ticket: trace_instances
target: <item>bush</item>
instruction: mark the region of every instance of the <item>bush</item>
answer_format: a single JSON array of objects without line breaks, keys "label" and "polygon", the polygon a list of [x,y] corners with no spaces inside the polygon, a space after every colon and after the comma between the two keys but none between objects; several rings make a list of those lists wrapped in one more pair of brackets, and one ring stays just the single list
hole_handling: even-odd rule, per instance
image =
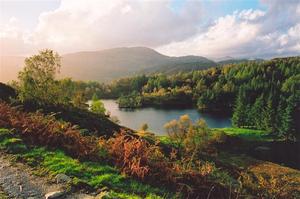
[{"label": "bush", "polygon": [[164,185],[189,198],[205,198],[209,195],[213,198],[228,198],[230,193],[229,189],[226,188],[227,184],[225,185],[220,184],[216,179],[216,171],[215,166],[207,162],[203,164],[199,161],[190,168],[185,167],[186,164],[181,160],[176,159],[176,155],[169,159],[165,156],[160,148],[156,145],[150,144],[144,139],[132,136],[122,132],[110,139],[105,143],[100,144],[108,149],[108,153],[111,157],[115,165],[121,169],[123,173],[157,185]]},{"label": "bush", "polygon": [[101,100],[93,100],[91,104],[91,111],[96,114],[104,115],[106,110],[105,111],[104,105]]},{"label": "bush", "polygon": [[71,155],[80,158],[91,158],[89,159],[97,158],[97,145],[94,139],[90,137],[84,137],[80,135],[80,131],[69,123],[57,121],[53,115],[44,115],[39,112],[31,113],[27,113],[19,111],[15,108],[11,107],[6,103],[0,102],[0,126],[15,129],[18,134],[23,138],[25,142],[36,145],[45,146],[52,148],[58,148],[62,149]]}]

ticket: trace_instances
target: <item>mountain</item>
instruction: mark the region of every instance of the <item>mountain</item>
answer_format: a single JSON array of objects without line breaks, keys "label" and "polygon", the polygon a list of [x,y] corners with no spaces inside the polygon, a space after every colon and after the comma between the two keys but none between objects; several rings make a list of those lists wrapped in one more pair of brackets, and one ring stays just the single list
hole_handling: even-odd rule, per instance
[{"label": "mountain", "polygon": [[64,55],[62,59],[62,66],[61,72],[64,77],[73,77],[74,79],[85,80],[96,80],[104,82],[126,76],[130,76],[136,74],[163,73],[172,73],[182,71],[196,70],[203,69],[216,65],[216,63],[204,57],[196,56],[170,57],[159,53],[152,49],[144,47],[133,47],[127,48],[117,48],[91,52],[81,52]]},{"label": "mountain", "polygon": [[[122,48],[116,48],[97,51],[83,52],[79,52],[62,55],[62,65],[60,77],[71,77],[76,80],[92,80],[106,82],[126,76],[130,76],[143,73],[149,74],[150,73],[165,73],[169,74],[181,71],[185,71],[205,69],[209,67],[217,66],[217,63],[204,57],[198,56],[192,56],[172,57],[164,55],[152,49],[144,47],[124,47]],[[13,57],[8,56],[4,57],[0,57],[0,81],[6,82],[17,78],[17,74],[22,68],[24,60],[24,57]]]},{"label": "mountain", "polygon": [[81,52],[69,54],[64,55],[62,59],[62,67],[61,72],[64,77],[72,77],[79,80],[97,80],[102,82],[107,81],[118,78],[135,74],[136,72],[150,67],[162,65],[167,63],[170,58],[157,52],[152,49],[143,47],[132,47],[130,48],[117,48],[105,50],[90,52]]},{"label": "mountain", "polygon": [[204,57],[198,56],[184,56],[180,57],[168,57],[169,60],[164,64],[159,64],[161,65],[151,67],[141,71],[139,72],[147,74],[152,73],[163,73],[170,74],[180,72],[184,72],[194,70],[199,70],[206,69],[210,67],[213,67],[217,65],[215,62]]},{"label": "mountain", "polygon": [[213,59],[213,60],[219,64],[217,65],[221,65],[221,66],[229,64],[236,64],[244,62],[253,61],[255,61],[260,62],[265,60],[257,58],[253,59],[239,58],[235,58],[230,56],[226,56],[224,57]]}]

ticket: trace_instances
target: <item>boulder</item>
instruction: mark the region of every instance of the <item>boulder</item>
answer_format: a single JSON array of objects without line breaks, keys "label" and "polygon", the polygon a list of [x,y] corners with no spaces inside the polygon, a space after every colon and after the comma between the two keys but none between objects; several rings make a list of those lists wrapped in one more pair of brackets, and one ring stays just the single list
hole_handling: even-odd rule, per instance
[{"label": "boulder", "polygon": [[55,178],[57,183],[59,184],[60,183],[68,183],[72,181],[72,179],[68,176],[64,174],[57,174]]},{"label": "boulder", "polygon": [[65,191],[59,190],[61,191],[56,191],[47,193],[45,196],[46,199],[57,199],[63,197],[65,195]]}]

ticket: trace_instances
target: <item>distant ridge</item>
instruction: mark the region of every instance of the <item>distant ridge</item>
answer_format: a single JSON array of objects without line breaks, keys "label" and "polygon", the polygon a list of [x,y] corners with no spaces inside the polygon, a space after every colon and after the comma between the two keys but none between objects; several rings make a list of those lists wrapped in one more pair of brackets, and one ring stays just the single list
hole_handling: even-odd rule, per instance
[{"label": "distant ridge", "polygon": [[[150,48],[144,47],[123,47],[121,48],[115,48],[96,51],[87,51],[71,53],[62,55],[62,65],[60,77],[70,77],[76,80],[92,81],[109,82],[115,79],[127,76],[131,76],[137,74],[143,74],[164,73],[169,74],[182,71],[183,72],[194,70],[206,69],[210,67],[214,67],[220,64],[234,63],[248,60],[244,59],[242,60],[230,59],[220,62],[216,62],[204,57],[198,56],[190,56],[172,57],[164,55]],[[23,57],[2,56],[0,59],[0,82],[7,82],[16,79],[18,71],[22,69],[23,64],[25,58]]]}]

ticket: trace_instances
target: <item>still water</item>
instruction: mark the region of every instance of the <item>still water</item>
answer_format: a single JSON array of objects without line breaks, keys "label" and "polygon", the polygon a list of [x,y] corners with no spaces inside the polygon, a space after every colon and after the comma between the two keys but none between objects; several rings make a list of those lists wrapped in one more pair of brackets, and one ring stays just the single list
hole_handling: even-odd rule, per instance
[{"label": "still water", "polygon": [[188,114],[193,121],[203,118],[207,122],[208,126],[212,128],[216,128],[231,127],[231,121],[229,116],[223,116],[219,114],[203,113],[198,112],[196,109],[176,109],[178,108],[170,109],[152,108],[128,109],[119,109],[118,105],[115,100],[101,100],[104,104],[106,110],[110,112],[112,116],[116,116],[120,120],[120,124],[127,127],[137,130],[140,129],[142,124],[147,123],[149,127],[149,131],[154,132],[161,135],[166,134],[164,127],[163,128],[164,124],[174,119],[179,119],[180,115]]}]

